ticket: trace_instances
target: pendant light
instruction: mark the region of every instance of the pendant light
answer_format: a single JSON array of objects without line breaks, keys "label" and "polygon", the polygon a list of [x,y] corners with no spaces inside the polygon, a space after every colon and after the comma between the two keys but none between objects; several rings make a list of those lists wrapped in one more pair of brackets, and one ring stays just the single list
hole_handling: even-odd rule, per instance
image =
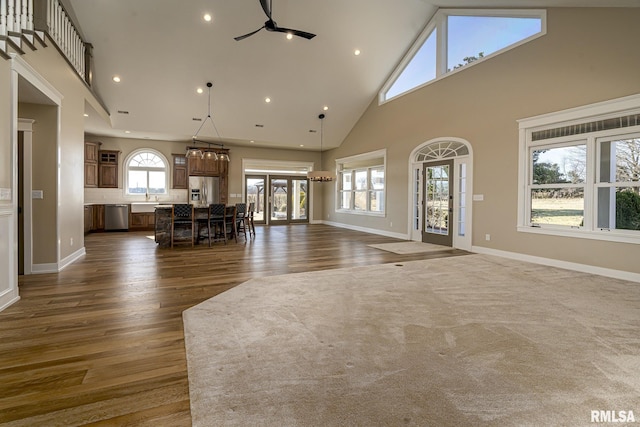
[{"label": "pendant light", "polygon": [[310,181],[317,182],[330,182],[334,180],[335,176],[332,172],[328,171],[322,170],[322,163],[323,141],[323,119],[325,118],[325,114],[321,114],[317,117],[320,119],[320,165],[320,170],[314,171],[310,171],[307,173],[307,177]]},{"label": "pendant light", "polygon": [[[208,92],[208,112],[207,116],[200,126],[195,134],[192,138],[192,142],[193,146],[187,146],[185,157],[198,157],[201,159],[211,159],[215,161],[220,160],[229,162],[230,158],[228,152],[220,152],[216,149],[211,147],[211,145],[219,146],[224,150],[224,145],[220,143],[197,140],[197,138],[200,132],[207,121],[207,120],[211,122],[218,138],[221,138],[211,116],[211,89],[213,85],[211,82],[207,82]],[[207,148],[197,148],[197,143],[207,144]]]}]

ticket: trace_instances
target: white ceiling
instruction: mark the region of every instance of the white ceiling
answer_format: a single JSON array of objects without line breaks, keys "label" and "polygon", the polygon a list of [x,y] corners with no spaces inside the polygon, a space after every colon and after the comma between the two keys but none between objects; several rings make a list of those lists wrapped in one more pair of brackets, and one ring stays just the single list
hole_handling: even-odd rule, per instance
[{"label": "white ceiling", "polygon": [[[100,121],[96,112],[89,111],[84,130],[95,135],[188,141],[201,124],[192,118],[206,118],[208,101],[206,83],[212,81],[211,100],[212,117],[221,138],[228,145],[253,143],[262,146],[318,150],[320,135],[309,130],[318,130],[323,106],[329,106],[324,124],[323,148],[339,146],[413,41],[439,7],[508,7],[581,6],[638,6],[638,0],[432,0],[273,0],[272,15],[278,25],[318,34],[312,41],[296,37],[289,41],[282,34],[262,31],[238,43],[233,38],[259,28],[267,20],[258,0],[66,0],[80,23],[83,37],[94,46],[94,88],[111,114],[111,124]],[[205,123],[198,139],[219,140],[211,123]],[[213,15],[211,23],[203,20],[204,12]],[[118,85],[111,80],[114,74],[122,78]],[[205,90],[202,95],[195,92],[199,86]],[[354,49],[361,49],[361,55],[355,56]],[[270,104],[264,103],[267,96],[273,100]]]}]

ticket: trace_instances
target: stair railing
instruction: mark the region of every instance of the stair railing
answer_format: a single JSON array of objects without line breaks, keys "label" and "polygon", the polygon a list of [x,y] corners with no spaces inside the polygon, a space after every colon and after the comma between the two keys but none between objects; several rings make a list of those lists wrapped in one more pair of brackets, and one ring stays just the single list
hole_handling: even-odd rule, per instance
[{"label": "stair railing", "polygon": [[0,0],[0,43],[6,43],[0,46],[4,52],[7,40],[22,53],[21,45],[23,40],[29,45],[33,46],[35,36],[45,43],[45,34],[53,41],[58,49],[83,80],[91,87],[92,81],[92,48],[91,44],[84,42],[80,34],[60,0]]}]

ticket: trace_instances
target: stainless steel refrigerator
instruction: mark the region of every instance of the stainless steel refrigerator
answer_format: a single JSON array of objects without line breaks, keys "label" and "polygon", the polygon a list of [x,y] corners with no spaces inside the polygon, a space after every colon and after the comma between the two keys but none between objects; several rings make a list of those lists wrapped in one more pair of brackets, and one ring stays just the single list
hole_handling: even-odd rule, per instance
[{"label": "stainless steel refrigerator", "polygon": [[219,177],[209,177],[189,176],[189,202],[192,204],[204,204],[219,203],[220,199],[219,192]]}]

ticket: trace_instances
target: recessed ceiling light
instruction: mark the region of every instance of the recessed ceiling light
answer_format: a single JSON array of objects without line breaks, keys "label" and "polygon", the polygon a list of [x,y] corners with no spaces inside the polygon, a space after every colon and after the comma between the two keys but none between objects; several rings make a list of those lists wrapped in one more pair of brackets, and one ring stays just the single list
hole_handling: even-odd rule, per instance
[{"label": "recessed ceiling light", "polygon": [[132,131],[125,130],[125,134],[130,134],[131,132]]},{"label": "recessed ceiling light", "polygon": [[202,94],[203,93],[203,89],[201,88],[197,88],[197,92],[198,94]]},{"label": "recessed ceiling light", "polygon": [[286,37],[289,41],[290,40],[293,38],[293,34],[291,33],[287,33]]},{"label": "recessed ceiling light", "polygon": [[253,140],[251,140],[250,143],[255,143],[255,141]]},{"label": "recessed ceiling light", "polygon": [[84,113],[83,115],[84,117],[88,117],[90,116],[86,113]]},{"label": "recessed ceiling light", "polygon": [[270,103],[271,102],[271,98],[267,97],[266,96],[265,101],[266,103]]},{"label": "recessed ceiling light", "polygon": [[355,49],[354,51],[354,55],[357,56],[358,56],[362,53],[361,52],[359,49]]},{"label": "recessed ceiling light", "polygon": [[325,111],[326,111],[330,108],[328,106],[324,106],[323,109]]},{"label": "recessed ceiling light", "polygon": [[206,22],[210,22],[212,20],[212,16],[210,14],[206,13],[203,17]]},{"label": "recessed ceiling light", "polygon": [[116,75],[117,76],[113,76],[113,78],[112,78],[114,82],[119,83],[121,81],[120,77]]},{"label": "recessed ceiling light", "polygon": [[304,147],[304,144],[301,144],[298,146],[303,147]]}]

